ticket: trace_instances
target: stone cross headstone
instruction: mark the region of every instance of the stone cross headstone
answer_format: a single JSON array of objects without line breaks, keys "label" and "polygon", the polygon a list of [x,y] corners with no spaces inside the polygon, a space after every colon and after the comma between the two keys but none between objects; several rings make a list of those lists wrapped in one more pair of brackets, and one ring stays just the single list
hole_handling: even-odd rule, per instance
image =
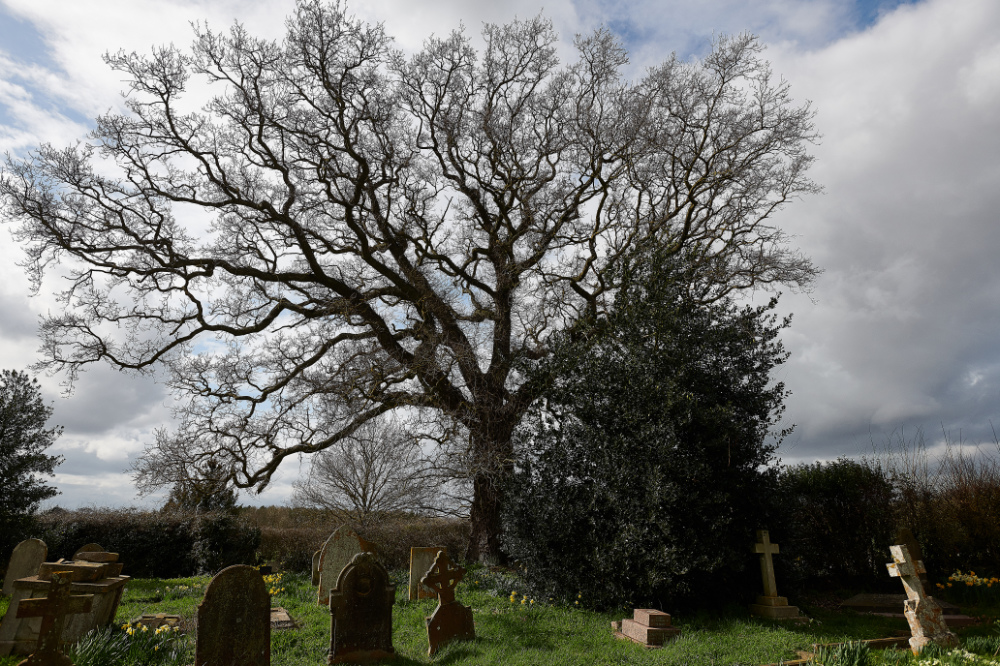
[{"label": "stone cross headstone", "polygon": [[248,565],[234,565],[222,570],[212,579],[197,610],[197,636],[195,666],[268,666],[270,662],[270,597],[259,571]]},{"label": "stone cross headstone", "polygon": [[73,666],[71,661],[61,650],[62,635],[67,615],[85,613],[90,613],[94,595],[71,595],[71,578],[60,572],[53,574],[47,598],[29,599],[20,600],[16,612],[18,618],[41,617],[41,627],[34,652],[17,666]]},{"label": "stone cross headstone", "polygon": [[317,596],[318,604],[328,605],[330,592],[335,588],[340,573],[356,554],[373,550],[373,545],[360,537],[355,531],[346,526],[340,526],[334,531],[321,548],[318,566],[319,578]]},{"label": "stone cross headstone", "polygon": [[12,595],[13,582],[18,579],[32,576],[36,574],[40,565],[44,562],[47,555],[47,545],[39,539],[29,539],[19,543],[13,550],[3,584],[2,591],[3,595]]},{"label": "stone cross headstone", "polygon": [[432,615],[426,619],[429,645],[428,656],[433,656],[442,644],[452,640],[471,640],[475,638],[475,628],[472,609],[455,601],[455,588],[462,579],[466,571],[463,567],[453,564],[445,551],[441,549],[420,582],[435,592],[438,598],[438,604]]},{"label": "stone cross headstone", "polygon": [[776,586],[772,556],[779,553],[779,546],[770,542],[768,530],[757,530],[757,541],[752,550],[761,556],[760,563],[763,582],[764,595],[757,597],[757,602],[750,606],[751,613],[758,616],[778,620],[799,618],[799,611],[797,607],[788,605],[787,598],[778,596]]},{"label": "stone cross headstone", "polygon": [[[911,559],[915,562],[923,562],[924,558],[921,547],[911,531],[908,527],[903,527],[898,530],[894,543],[907,546]],[[919,574],[920,581],[926,589],[929,583],[925,570]]]},{"label": "stone cross headstone", "polygon": [[387,571],[369,551],[355,555],[346,567],[342,570],[329,599],[331,618],[331,640],[328,659],[328,664],[389,658],[396,655],[392,644],[392,609],[395,598],[395,584],[390,583]]},{"label": "stone cross headstone", "polygon": [[426,586],[421,584],[421,579],[433,565],[438,553],[446,552],[446,548],[434,547],[411,547],[408,593],[408,600],[415,600],[425,598],[432,598],[436,596],[435,592]]},{"label": "stone cross headstone", "polygon": [[886,564],[891,577],[900,577],[907,595],[904,605],[904,614],[910,626],[912,636],[909,641],[913,654],[919,654],[925,646],[932,642],[945,647],[954,647],[958,645],[958,638],[949,631],[943,619],[941,610],[933,598],[925,593],[919,574],[925,572],[923,561],[914,560],[905,545],[890,546],[893,562]]},{"label": "stone cross headstone", "polygon": [[312,574],[311,585],[315,587],[319,585],[320,579],[319,564],[322,551],[322,549],[315,551],[312,557],[312,565],[311,574]]}]

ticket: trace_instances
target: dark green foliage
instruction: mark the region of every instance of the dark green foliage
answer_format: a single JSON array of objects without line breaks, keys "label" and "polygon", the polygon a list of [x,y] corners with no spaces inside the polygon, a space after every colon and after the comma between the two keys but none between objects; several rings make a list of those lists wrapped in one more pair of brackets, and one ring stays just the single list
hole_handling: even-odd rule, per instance
[{"label": "dark green foliage", "polygon": [[50,558],[71,557],[77,548],[89,542],[95,542],[118,554],[125,566],[124,573],[134,577],[177,577],[203,573],[214,573],[231,564],[255,564],[261,541],[260,529],[229,513],[167,513],[120,509],[116,510],[83,510],[72,512],[52,512],[39,517],[43,527],[42,537],[48,545]]},{"label": "dark green foliage", "polygon": [[198,469],[187,481],[175,483],[163,508],[167,512],[175,511],[200,513],[205,512],[232,512],[236,510],[238,494],[228,480],[228,474],[216,460],[209,460],[203,468]]},{"label": "dark green foliage", "polygon": [[786,469],[781,477],[782,507],[786,513],[781,529],[775,530],[775,540],[781,544],[782,557],[775,561],[788,583],[825,580],[841,585],[876,586],[889,583],[885,568],[896,527],[893,512],[893,484],[881,468],[873,464],[841,458],[834,462],[797,465]]},{"label": "dark green foliage", "polygon": [[651,605],[676,608],[676,604],[731,600],[753,577],[736,575],[754,561],[748,554],[755,528],[762,527],[776,482],[773,453],[777,442],[768,442],[769,430],[781,412],[785,387],[769,382],[770,371],[787,357],[776,335],[785,325],[770,312],[775,305],[739,308],[725,299],[706,305],[687,298],[684,290],[698,278],[677,262],[644,255],[627,267],[613,313],[573,340],[564,341],[551,363],[535,371],[536,379],[554,378],[517,435],[519,451],[505,515],[505,550],[524,567],[524,574],[539,596],[573,599],[582,591],[584,604],[595,607]]},{"label": "dark green foliage", "polygon": [[0,375],[0,490],[0,562],[6,563],[11,551],[18,541],[29,535],[33,517],[41,501],[57,495],[57,490],[45,484],[39,475],[52,475],[55,466],[62,462],[62,457],[45,455],[44,451],[53,444],[61,433],[61,427],[45,428],[46,422],[52,414],[52,407],[44,404],[38,382],[21,371],[1,370]]}]

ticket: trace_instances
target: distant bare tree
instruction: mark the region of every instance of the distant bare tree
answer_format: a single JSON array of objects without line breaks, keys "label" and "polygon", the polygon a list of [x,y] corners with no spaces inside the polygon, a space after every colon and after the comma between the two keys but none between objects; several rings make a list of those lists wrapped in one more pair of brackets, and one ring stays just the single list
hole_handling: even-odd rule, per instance
[{"label": "distant bare tree", "polygon": [[368,422],[353,433],[313,456],[307,476],[293,483],[293,501],[296,505],[328,509],[348,520],[355,520],[363,525],[372,523],[393,512],[426,512],[435,510],[439,479],[433,478],[432,471],[418,439],[393,421],[379,419]]}]

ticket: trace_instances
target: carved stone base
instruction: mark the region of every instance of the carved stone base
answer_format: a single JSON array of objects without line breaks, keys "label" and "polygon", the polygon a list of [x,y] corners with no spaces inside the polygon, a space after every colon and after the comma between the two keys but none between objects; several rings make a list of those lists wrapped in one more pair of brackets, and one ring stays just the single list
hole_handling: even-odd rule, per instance
[{"label": "carved stone base", "polygon": [[757,603],[750,606],[751,613],[756,616],[774,620],[783,620],[796,619],[800,617],[799,610],[796,606],[788,606],[786,597],[772,596],[758,596]]}]

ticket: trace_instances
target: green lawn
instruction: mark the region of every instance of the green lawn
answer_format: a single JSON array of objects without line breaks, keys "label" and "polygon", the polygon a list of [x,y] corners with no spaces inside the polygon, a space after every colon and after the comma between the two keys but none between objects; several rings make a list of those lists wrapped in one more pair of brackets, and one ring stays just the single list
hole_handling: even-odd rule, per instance
[{"label": "green lawn", "polygon": [[[738,606],[718,615],[674,616],[674,624],[682,629],[681,637],[658,651],[613,638],[610,621],[624,617],[627,613],[600,613],[528,600],[511,602],[511,580],[474,569],[457,589],[458,600],[473,607],[477,634],[476,641],[447,644],[433,659],[427,657],[427,640],[424,619],[434,610],[434,600],[406,601],[406,572],[392,572],[398,591],[393,620],[393,639],[399,664],[501,664],[510,666],[545,664],[576,665],[660,664],[701,666],[743,664],[755,665],[796,658],[796,650],[808,650],[813,643],[886,637],[906,628],[905,621],[858,615],[803,606],[813,622],[801,624],[782,624],[752,619]],[[274,598],[274,604],[285,607],[301,628],[272,632],[272,665],[277,666],[317,666],[325,663],[330,637],[330,619],[326,607],[316,604],[314,591],[305,577],[286,574],[281,583],[285,590]],[[122,643],[140,640],[135,636],[126,636],[119,626],[144,613],[169,613],[182,615],[192,626],[208,577],[169,580],[147,579],[131,580],[126,590],[112,637]],[[185,630],[173,638],[174,659],[158,659],[156,663],[182,665],[193,663],[194,637]],[[878,654],[878,662],[906,663],[905,654]],[[0,666],[15,666],[23,657],[0,658]],[[967,634],[990,634],[991,627],[980,627]],[[0,600],[0,616],[6,612],[7,600]],[[165,642],[157,656],[171,652]],[[148,634],[143,639],[157,641]]]}]

